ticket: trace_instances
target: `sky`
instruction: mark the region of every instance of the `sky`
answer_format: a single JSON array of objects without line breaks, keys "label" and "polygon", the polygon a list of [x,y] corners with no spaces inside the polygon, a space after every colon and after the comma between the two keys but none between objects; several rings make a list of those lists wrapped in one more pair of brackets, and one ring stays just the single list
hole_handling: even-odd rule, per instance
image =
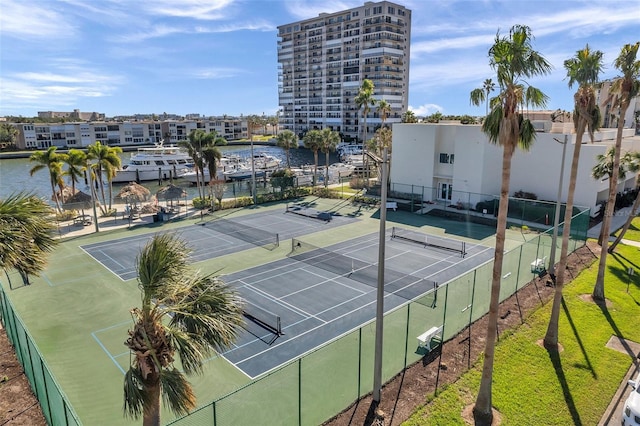
[{"label": "sky", "polygon": [[[193,113],[208,116],[261,114],[274,115],[278,109],[277,62],[277,26],[363,5],[363,0],[0,0],[0,115],[35,116],[38,111],[79,111],[104,113],[109,117],[117,115],[170,113],[184,115]],[[395,2],[412,10],[412,23],[409,90],[409,109],[419,116],[426,116],[438,111],[445,115],[484,115],[484,107],[470,106],[469,93],[495,74],[489,65],[487,53],[497,34],[507,34],[513,24],[529,25],[535,38],[532,45],[554,66],[551,74],[526,81],[549,96],[547,109],[572,110],[574,88],[569,88],[563,63],[586,45],[603,52],[605,68],[601,79],[613,78],[618,75],[613,63],[623,45],[640,40],[640,0],[612,1],[531,1],[519,0],[499,1],[408,0]]]}]

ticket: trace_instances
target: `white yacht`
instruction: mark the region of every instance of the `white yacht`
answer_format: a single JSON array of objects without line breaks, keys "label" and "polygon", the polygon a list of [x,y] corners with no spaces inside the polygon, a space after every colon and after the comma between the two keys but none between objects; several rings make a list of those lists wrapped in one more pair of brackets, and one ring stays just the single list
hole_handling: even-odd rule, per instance
[{"label": "white yacht", "polygon": [[[230,180],[225,176],[247,164],[241,157],[234,155],[224,156],[218,161],[218,163],[216,170],[217,180]],[[181,175],[185,180],[193,184],[196,184],[196,174],[195,169]],[[209,171],[208,167],[204,167],[204,181],[207,185],[210,180]],[[200,177],[200,178],[202,182],[202,177]]]},{"label": "white yacht", "polygon": [[187,152],[175,145],[165,146],[161,142],[152,147],[140,147],[137,152],[133,154],[127,164],[117,171],[116,176],[111,180],[114,182],[136,182],[158,180],[166,180],[172,178],[178,178],[188,171],[192,169],[194,164],[192,159]]},{"label": "white yacht", "polygon": [[356,165],[349,163],[338,162],[329,165],[328,170],[329,176],[330,178],[347,177],[351,176],[355,169]]}]

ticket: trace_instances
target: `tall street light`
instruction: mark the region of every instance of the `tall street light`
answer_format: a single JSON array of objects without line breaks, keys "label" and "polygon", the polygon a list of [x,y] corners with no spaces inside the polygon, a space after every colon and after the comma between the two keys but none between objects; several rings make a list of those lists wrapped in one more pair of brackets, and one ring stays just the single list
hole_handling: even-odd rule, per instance
[{"label": "tall street light", "polygon": [[381,185],[380,223],[379,238],[378,276],[377,285],[376,320],[374,363],[373,396],[374,402],[379,403],[381,399],[382,375],[383,334],[384,300],[384,274],[385,252],[386,222],[387,181],[388,179],[388,156],[386,145],[383,150]]},{"label": "tall street light", "polygon": [[550,253],[549,274],[555,280],[555,258],[559,223],[561,203],[562,190],[564,171],[566,149],[568,142],[568,135],[564,134],[564,143],[555,138],[552,138],[557,142],[563,144],[562,156],[560,172],[558,191],[556,205],[552,238],[552,244]]}]

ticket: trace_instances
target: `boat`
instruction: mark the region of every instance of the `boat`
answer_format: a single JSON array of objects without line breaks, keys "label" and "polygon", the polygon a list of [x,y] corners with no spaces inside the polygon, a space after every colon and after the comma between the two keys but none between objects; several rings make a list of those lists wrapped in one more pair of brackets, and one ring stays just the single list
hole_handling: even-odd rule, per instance
[{"label": "boat", "polygon": [[[246,164],[240,156],[230,155],[232,156],[224,156],[219,159],[216,169],[216,180],[228,180],[225,175],[225,173],[230,173],[236,170],[241,166]],[[197,177],[195,169],[185,173],[181,177],[185,180],[193,184],[197,184]],[[210,181],[210,176],[208,167],[204,167],[204,182],[207,183]],[[200,175],[200,179],[202,182],[202,178]]]},{"label": "boat", "polygon": [[179,147],[174,145],[165,146],[161,142],[152,147],[140,147],[131,157],[127,164],[117,171],[112,180],[113,183],[124,182],[136,182],[158,180],[165,180],[173,178],[180,178],[185,173],[192,170],[194,163],[191,157]]},{"label": "boat", "polygon": [[362,155],[363,149],[363,144],[352,144],[340,143],[336,148],[336,152],[341,161],[345,162],[345,158],[355,155]]},{"label": "boat", "polygon": [[354,164],[348,163],[338,162],[329,165],[328,169],[329,177],[332,178],[336,178],[347,177],[351,176],[354,171],[356,167]]},{"label": "boat", "polygon": [[306,186],[313,185],[314,177],[313,179],[314,171],[314,165],[301,165],[300,167],[296,167],[290,168],[294,176],[297,186]]},{"label": "boat", "polygon": [[257,170],[259,169],[252,170],[251,164],[243,164],[239,166],[234,170],[232,170],[223,173],[225,181],[238,180],[251,179],[254,173],[256,178],[266,176],[267,172],[264,170]]},{"label": "boat", "polygon": [[256,170],[274,171],[280,168],[281,160],[274,156],[264,153],[257,153],[253,155],[254,166],[255,166]]}]

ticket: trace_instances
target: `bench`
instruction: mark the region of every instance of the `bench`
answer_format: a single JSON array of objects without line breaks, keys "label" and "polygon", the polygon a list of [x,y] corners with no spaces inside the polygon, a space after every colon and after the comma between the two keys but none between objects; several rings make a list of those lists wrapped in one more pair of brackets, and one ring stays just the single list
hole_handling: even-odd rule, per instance
[{"label": "bench", "polygon": [[538,258],[533,262],[531,264],[531,272],[537,274],[539,274],[545,272],[545,263],[546,257],[542,258],[543,259]]},{"label": "bench", "polygon": [[386,204],[386,208],[389,209],[393,209],[395,212],[397,209],[397,202],[393,201],[387,201]]},{"label": "bench", "polygon": [[431,342],[435,337],[439,337],[440,343],[442,340],[442,336],[443,326],[433,326],[428,330],[417,337],[419,343],[419,347],[426,347],[431,352]]},{"label": "bench", "polygon": [[73,220],[74,225],[78,225],[83,224],[81,225],[87,226],[91,224],[92,222],[92,217],[89,215],[77,215]]}]

